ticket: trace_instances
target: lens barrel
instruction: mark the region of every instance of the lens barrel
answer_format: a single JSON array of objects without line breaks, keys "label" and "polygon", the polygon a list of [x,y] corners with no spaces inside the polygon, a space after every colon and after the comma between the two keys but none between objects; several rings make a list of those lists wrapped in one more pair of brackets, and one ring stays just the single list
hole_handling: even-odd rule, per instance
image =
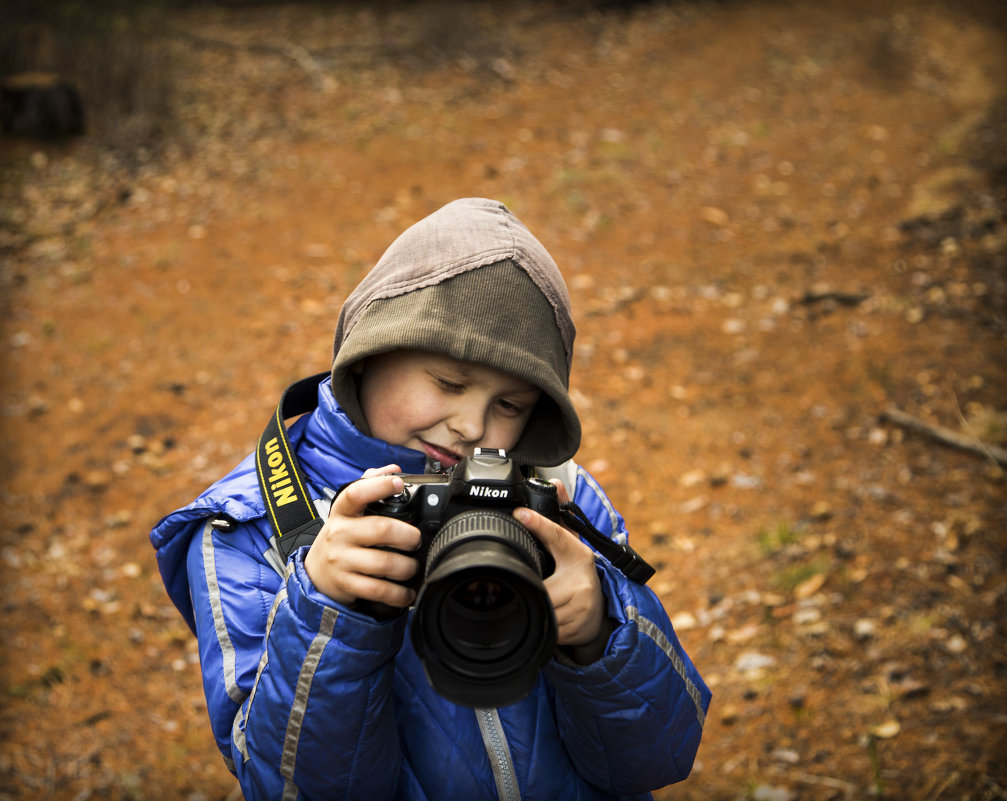
[{"label": "lens barrel", "polygon": [[509,514],[491,510],[469,510],[450,518],[433,538],[428,554],[426,579],[417,598],[412,629],[413,644],[424,665],[428,680],[436,691],[452,702],[475,708],[504,706],[522,699],[532,690],[540,672],[556,645],[556,623],[553,608],[543,583],[539,547],[533,536]]}]

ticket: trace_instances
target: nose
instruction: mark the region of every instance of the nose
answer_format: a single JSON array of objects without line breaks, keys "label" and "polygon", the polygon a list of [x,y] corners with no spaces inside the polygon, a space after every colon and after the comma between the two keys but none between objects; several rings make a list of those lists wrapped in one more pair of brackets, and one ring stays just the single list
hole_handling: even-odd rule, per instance
[{"label": "nose", "polygon": [[473,398],[463,398],[452,408],[448,423],[450,429],[462,442],[473,444],[482,440],[485,429],[486,410],[482,403],[477,401]]}]

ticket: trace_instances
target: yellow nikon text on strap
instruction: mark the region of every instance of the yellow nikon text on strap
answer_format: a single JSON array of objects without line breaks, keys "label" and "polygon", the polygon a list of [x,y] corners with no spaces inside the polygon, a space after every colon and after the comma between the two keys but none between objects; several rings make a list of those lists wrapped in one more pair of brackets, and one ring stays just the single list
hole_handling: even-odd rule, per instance
[{"label": "yellow nikon text on strap", "polygon": [[322,373],[296,382],[285,391],[275,412],[260,437],[256,453],[256,468],[260,490],[275,537],[277,546],[285,562],[297,547],[311,544],[323,523],[314,506],[299,464],[292,450],[284,423],[285,419],[312,411],[317,405],[317,386],[329,373]]}]

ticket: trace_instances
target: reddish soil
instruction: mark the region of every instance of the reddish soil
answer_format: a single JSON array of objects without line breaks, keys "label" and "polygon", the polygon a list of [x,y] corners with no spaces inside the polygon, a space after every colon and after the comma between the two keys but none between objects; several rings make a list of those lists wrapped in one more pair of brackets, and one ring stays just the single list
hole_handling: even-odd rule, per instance
[{"label": "reddish soil", "polygon": [[[210,740],[193,639],[165,596],[146,534],[159,517],[188,500],[249,452],[287,382],[327,367],[332,329],[342,299],[398,232],[452,198],[479,194],[506,201],[555,255],[571,286],[579,332],[575,388],[587,438],[578,458],[602,480],[627,518],[636,547],[660,567],[653,585],[716,695],[693,776],[658,799],[1007,799],[1007,527],[1003,467],[993,457],[1007,430],[1007,208],[1003,17],[996,4],[759,2],[646,4],[630,12],[537,4],[420,3],[373,12],[345,6],[203,7],[173,14],[161,35],[174,68],[171,133],[129,156],[91,136],[64,145],[5,140],[0,191],[3,373],[2,671],[0,675],[0,799],[227,799],[235,786]],[[965,436],[978,450],[950,447],[883,416],[889,406]]]}]

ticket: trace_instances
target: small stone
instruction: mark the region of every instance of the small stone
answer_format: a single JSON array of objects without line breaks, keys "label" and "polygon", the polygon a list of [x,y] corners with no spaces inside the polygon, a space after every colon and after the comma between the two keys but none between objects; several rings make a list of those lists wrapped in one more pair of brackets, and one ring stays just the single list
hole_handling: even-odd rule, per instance
[{"label": "small stone", "polygon": [[98,492],[106,490],[110,482],[110,477],[106,472],[98,470],[87,471],[84,477],[84,485],[90,490]]},{"label": "small stone", "polygon": [[895,737],[901,732],[901,725],[896,719],[890,719],[872,728],[871,733],[876,737],[880,739],[890,739]]},{"label": "small stone", "polygon": [[707,506],[709,502],[709,498],[703,494],[681,504],[680,510],[684,514],[689,514],[700,511]]},{"label": "small stone", "polygon": [[966,651],[968,647],[967,640],[959,634],[955,634],[948,639],[945,643],[945,648],[951,653],[957,655]]},{"label": "small stone", "polygon": [[27,410],[30,416],[38,416],[43,414],[48,411],[49,406],[45,399],[33,394],[27,399],[26,404]]},{"label": "small stone", "polygon": [[700,216],[704,221],[716,226],[721,227],[726,226],[729,221],[729,217],[726,212],[719,208],[708,206],[700,209]]},{"label": "small stone", "polygon": [[930,688],[928,684],[914,679],[907,678],[892,685],[898,697],[902,699],[909,699],[918,697],[929,694]]},{"label": "small stone", "polygon": [[854,623],[854,634],[858,640],[865,641],[874,638],[877,632],[877,627],[874,621],[866,618],[861,618]]},{"label": "small stone", "polygon": [[679,479],[679,485],[687,488],[699,485],[707,481],[707,475],[705,471],[701,469],[694,469],[683,474]]},{"label": "small stone", "polygon": [[792,801],[796,796],[792,791],[785,787],[760,784],[752,790],[751,798],[755,801]]},{"label": "small stone", "polygon": [[797,585],[794,591],[794,597],[798,600],[804,600],[813,596],[824,584],[827,577],[823,574],[819,573],[814,575]]},{"label": "small stone", "polygon": [[753,639],[760,632],[760,626],[755,623],[750,623],[728,633],[726,638],[728,642],[738,644],[747,642]]},{"label": "small stone", "polygon": [[817,501],[813,506],[810,513],[810,516],[813,521],[821,522],[829,520],[833,515],[833,511],[829,503],[825,501]]},{"label": "small stone", "polygon": [[694,615],[686,610],[675,615],[671,620],[673,627],[676,631],[684,631],[696,628],[698,626],[698,622]]},{"label": "small stone", "polygon": [[789,764],[797,764],[801,761],[798,753],[792,749],[780,748],[778,749],[774,749],[770,754],[771,757],[777,761]]},{"label": "small stone", "polygon": [[735,668],[742,673],[751,673],[764,670],[775,665],[776,661],[774,657],[754,651],[747,651],[740,655],[735,662]]},{"label": "small stone", "polygon": [[126,562],[120,569],[122,575],[128,578],[135,578],[140,576],[142,572],[142,569],[140,565],[134,562]]},{"label": "small stone", "polygon": [[888,440],[888,432],[884,429],[879,427],[871,430],[868,436],[868,440],[872,445],[879,446],[883,446],[887,444]]}]

